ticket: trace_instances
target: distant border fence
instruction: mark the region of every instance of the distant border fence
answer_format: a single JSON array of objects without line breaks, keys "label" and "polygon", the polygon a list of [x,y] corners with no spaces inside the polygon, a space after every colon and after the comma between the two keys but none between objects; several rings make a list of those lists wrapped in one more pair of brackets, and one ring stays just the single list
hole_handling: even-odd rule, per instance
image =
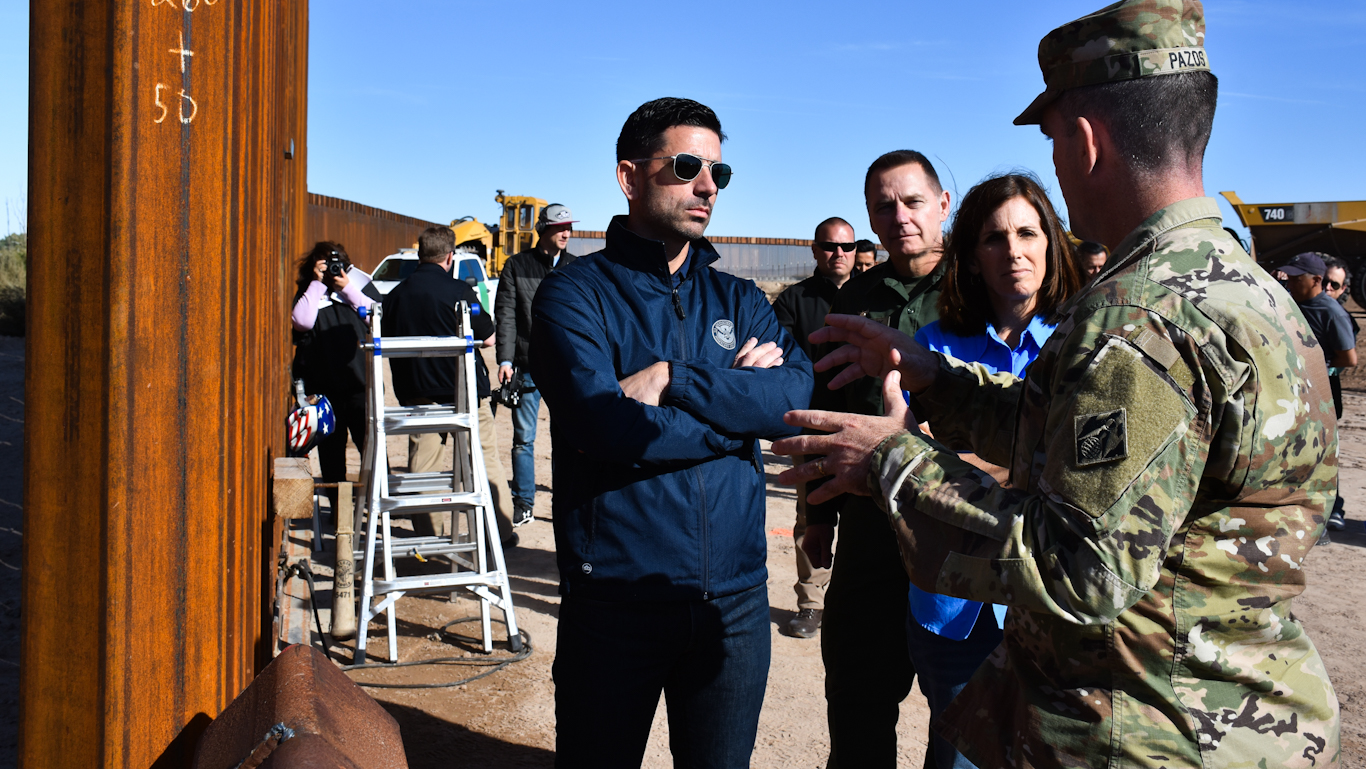
[{"label": "distant border fence", "polygon": [[[331,240],[344,244],[355,265],[368,272],[372,271],[384,257],[406,247],[412,247],[423,229],[440,224],[341,199],[309,192],[306,237],[308,247],[320,240]],[[799,280],[813,274],[812,239],[728,236],[708,237],[721,256],[715,268],[737,276],[758,281],[782,281]],[[603,249],[606,243],[604,231],[575,230],[568,246],[570,253],[584,255]],[[879,260],[886,257],[879,245]]]},{"label": "distant border fence", "polygon": [[[775,281],[798,280],[812,275],[815,267],[811,247],[813,240],[805,239],[726,236],[716,236],[707,238],[717,249],[720,259],[715,265],[716,269],[741,277],[759,281]],[[583,255],[605,248],[605,231],[575,230],[567,248],[572,254]],[[879,245],[879,260],[885,258],[885,253]]]},{"label": "distant border fence", "polygon": [[373,271],[384,257],[397,252],[400,248],[413,247],[424,228],[443,224],[419,219],[350,201],[309,192],[306,233],[308,248],[318,241],[329,240],[343,244],[354,264],[367,272]]}]

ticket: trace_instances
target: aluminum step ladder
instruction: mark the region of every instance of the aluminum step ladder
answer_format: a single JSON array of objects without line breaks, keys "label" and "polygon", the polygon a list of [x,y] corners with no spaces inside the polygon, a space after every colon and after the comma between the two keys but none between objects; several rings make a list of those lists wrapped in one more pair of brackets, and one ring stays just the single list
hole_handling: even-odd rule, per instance
[{"label": "aluminum step ladder", "polygon": [[[449,590],[454,601],[462,587],[479,598],[483,651],[492,652],[491,606],[502,610],[512,651],[522,649],[501,542],[496,525],[479,434],[475,356],[477,346],[470,333],[470,306],[462,301],[455,308],[465,336],[381,337],[382,308],[378,303],[362,314],[368,328],[362,348],[373,353],[367,371],[367,441],[362,460],[360,504],[356,506],[354,530],[364,534],[355,555],[358,574],[362,575],[356,661],[365,661],[370,621],[387,612],[389,661],[398,662],[396,602],[405,595]],[[457,357],[454,405],[386,407],[383,365],[385,358]],[[424,473],[400,473],[389,467],[386,437],[421,433],[448,433],[454,454],[453,470]],[[395,537],[390,523],[393,516],[450,512],[446,535]],[[413,558],[425,562],[431,556],[450,562],[451,573],[399,576],[396,559]]]}]

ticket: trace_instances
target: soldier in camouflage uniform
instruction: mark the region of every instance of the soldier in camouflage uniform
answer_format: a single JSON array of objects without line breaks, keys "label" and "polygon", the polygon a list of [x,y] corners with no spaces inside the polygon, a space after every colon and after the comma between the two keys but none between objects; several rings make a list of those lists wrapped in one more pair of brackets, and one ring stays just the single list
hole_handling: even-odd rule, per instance
[{"label": "soldier in camouflage uniform", "polygon": [[[1114,245],[1110,263],[1093,284],[1060,310],[1058,327],[1023,381],[928,352],[894,330],[856,317],[835,317],[814,339],[851,342],[817,367],[851,364],[832,384],[861,375],[885,376],[886,418],[794,411],[790,423],[837,433],[779,441],[775,452],[827,455],[786,473],[786,482],[834,474],[825,494],[862,488],[886,505],[910,579],[924,590],[1010,606],[1003,642],[935,726],[979,767],[1336,767],[1339,756],[1339,706],[1320,657],[1291,611],[1291,599],[1304,589],[1302,562],[1323,530],[1337,477],[1335,417],[1323,355],[1296,304],[1222,229],[1217,205],[1199,187],[1200,162],[1213,114],[1213,81],[1203,49],[1203,9],[1192,0],[1127,0],[1053,31],[1039,46],[1048,90],[1015,122],[1039,124],[1054,141],[1054,162],[1079,235]],[[1209,87],[1207,117],[1198,108],[1179,117],[1203,122],[1196,156],[1146,169],[1144,151],[1114,146],[1123,129],[1092,95],[1069,101],[1069,90],[1124,83],[1183,73],[1185,79],[1124,89],[1125,105],[1161,92],[1187,99]],[[949,449],[969,449],[1012,470],[1009,487],[998,485]],[[1108,182],[1129,203],[1100,204]],[[907,413],[897,392],[902,381],[916,394]],[[935,440],[914,431],[915,419],[929,418]]]}]

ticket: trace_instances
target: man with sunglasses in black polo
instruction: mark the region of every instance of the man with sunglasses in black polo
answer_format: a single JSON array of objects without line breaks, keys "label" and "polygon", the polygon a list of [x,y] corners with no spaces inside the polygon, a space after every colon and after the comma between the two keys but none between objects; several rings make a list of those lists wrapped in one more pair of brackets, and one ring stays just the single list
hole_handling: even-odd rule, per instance
[{"label": "man with sunglasses in black polo", "polygon": [[[856,254],[856,243],[852,226],[841,217],[831,217],[821,222],[815,229],[812,250],[816,266],[812,276],[786,289],[774,300],[773,307],[778,320],[807,355],[814,360],[812,346],[807,337],[823,325],[836,293],[851,277]],[[824,592],[830,575],[829,568],[816,568],[801,547],[806,528],[806,492],[804,484],[797,487],[797,512],[793,530],[798,577],[794,589],[797,595],[797,613],[787,624],[783,633],[798,638],[813,638],[819,628],[824,605]],[[823,388],[833,375],[827,372],[815,374],[815,389]]]},{"label": "man with sunglasses in black polo", "polygon": [[551,427],[555,458],[553,512],[561,597],[554,675],[557,725],[557,767],[634,767],[640,765],[661,691],[666,697],[675,766],[747,767],[754,745],[770,660],[765,528],[765,479],[759,441],[797,433],[783,422],[784,411],[810,403],[813,372],[808,358],[778,322],[765,296],[753,283],[715,270],[718,254],[703,234],[732,169],[721,161],[722,128],[713,110],[688,99],[664,98],[644,104],[628,118],[618,139],[616,174],[630,213],[612,219],[604,249],[548,274],[533,301],[531,372],[556,417]]}]

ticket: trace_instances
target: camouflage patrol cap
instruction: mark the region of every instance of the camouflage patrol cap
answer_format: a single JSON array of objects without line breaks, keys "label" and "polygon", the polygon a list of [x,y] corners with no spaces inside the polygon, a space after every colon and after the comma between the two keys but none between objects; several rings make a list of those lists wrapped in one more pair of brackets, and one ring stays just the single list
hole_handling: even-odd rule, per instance
[{"label": "camouflage patrol cap", "polygon": [[1198,0],[1123,0],[1051,31],[1040,41],[1038,58],[1047,88],[1013,122],[1017,125],[1039,124],[1044,108],[1067,90],[1082,86],[1193,71],[1210,71],[1204,47],[1205,25],[1202,3]]}]

